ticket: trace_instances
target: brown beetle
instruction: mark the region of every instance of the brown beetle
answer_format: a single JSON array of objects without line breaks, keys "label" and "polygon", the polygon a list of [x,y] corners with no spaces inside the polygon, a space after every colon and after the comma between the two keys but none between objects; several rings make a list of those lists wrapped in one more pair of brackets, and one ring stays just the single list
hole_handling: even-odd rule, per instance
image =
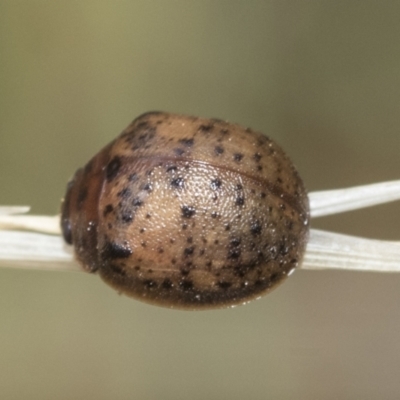
[{"label": "brown beetle", "polygon": [[120,136],[103,149],[82,169],[78,170],[70,183],[62,207],[62,231],[66,242],[73,245],[77,259],[87,272],[98,272],[102,279],[121,292],[141,300],[168,307],[196,309],[229,306],[242,303],[264,294],[284,279],[302,261],[309,232],[309,203],[302,181],[292,163],[279,146],[263,134],[220,120],[191,117],[160,112],[150,112],[142,115],[133,121]]}]

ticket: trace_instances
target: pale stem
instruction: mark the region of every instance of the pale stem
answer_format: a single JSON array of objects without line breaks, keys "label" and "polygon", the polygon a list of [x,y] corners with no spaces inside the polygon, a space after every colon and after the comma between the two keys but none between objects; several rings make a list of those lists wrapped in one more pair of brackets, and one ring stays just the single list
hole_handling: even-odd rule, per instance
[{"label": "pale stem", "polygon": [[311,229],[310,236],[302,266],[302,269],[334,269],[383,272],[400,272],[400,242],[375,240],[356,237],[318,230]]},{"label": "pale stem", "polygon": [[[61,236],[59,216],[12,215],[27,212],[29,207],[18,206],[0,207],[0,267],[9,267],[14,268],[77,271],[81,270],[73,257],[72,247],[65,244]],[[393,242],[362,238],[311,229],[310,237],[301,269],[336,269],[385,272],[400,272],[400,242]],[[384,203],[400,199],[400,181],[392,181],[350,188],[310,193],[311,216],[315,218],[321,216],[347,211]],[[22,230],[37,231],[35,232],[26,232]]]},{"label": "pale stem", "polygon": [[363,208],[393,201],[400,200],[400,180],[397,180],[349,188],[314,192],[309,194],[311,217],[314,218]]}]

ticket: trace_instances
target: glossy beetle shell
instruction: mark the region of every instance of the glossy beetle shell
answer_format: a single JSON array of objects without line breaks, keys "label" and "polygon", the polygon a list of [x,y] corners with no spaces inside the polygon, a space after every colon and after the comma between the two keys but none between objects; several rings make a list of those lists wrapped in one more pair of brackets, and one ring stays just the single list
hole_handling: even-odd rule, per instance
[{"label": "glossy beetle shell", "polygon": [[284,279],[302,260],[308,236],[309,204],[303,184],[293,164],[277,144],[263,134],[221,120],[190,117],[152,111],[134,120],[121,135],[102,150],[82,169],[78,170],[70,183],[62,207],[62,229],[66,243],[73,244],[76,257],[86,271],[99,273],[102,279],[121,292],[141,300],[168,307],[197,309],[228,306],[242,303],[264,294]]}]

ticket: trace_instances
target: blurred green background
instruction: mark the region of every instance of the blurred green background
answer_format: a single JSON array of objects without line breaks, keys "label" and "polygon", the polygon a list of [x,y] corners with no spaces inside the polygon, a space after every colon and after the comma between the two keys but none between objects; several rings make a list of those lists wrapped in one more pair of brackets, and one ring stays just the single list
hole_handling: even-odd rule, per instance
[{"label": "blurred green background", "polygon": [[[400,119],[400,1],[277,1],[215,0],[70,1],[0,0],[0,204],[30,204],[34,213],[56,214],[69,176],[115,136],[136,116],[148,110],[161,110],[227,119],[260,130],[276,139],[293,159],[310,191],[399,179]],[[151,306],[119,296],[96,277],[77,273],[2,270],[0,274],[0,397],[6,399],[292,399],[398,399],[400,395],[400,355],[399,330],[400,276],[369,273],[299,271],[271,295],[248,305],[227,310],[196,312],[172,311]],[[314,227],[357,235],[385,239],[399,239],[400,205],[393,204],[312,221]]]}]

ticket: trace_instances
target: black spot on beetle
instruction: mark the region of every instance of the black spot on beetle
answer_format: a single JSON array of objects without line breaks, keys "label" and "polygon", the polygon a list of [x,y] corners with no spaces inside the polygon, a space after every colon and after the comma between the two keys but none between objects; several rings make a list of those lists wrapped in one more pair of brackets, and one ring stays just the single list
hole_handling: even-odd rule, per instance
[{"label": "black spot on beetle", "polygon": [[180,271],[181,275],[184,276],[188,276],[190,272],[190,270],[186,268],[181,268]]},{"label": "black spot on beetle", "polygon": [[85,187],[79,191],[77,200],[78,206],[78,207],[82,207],[81,206],[87,197],[88,193],[88,189]]},{"label": "black spot on beetle", "polygon": [[253,235],[257,235],[261,234],[262,230],[262,226],[260,222],[258,221],[253,221],[252,223],[251,221],[250,231]]},{"label": "black spot on beetle", "polygon": [[285,243],[281,243],[279,247],[279,251],[278,249],[280,255],[284,256],[288,254],[289,252],[289,248],[287,244]]},{"label": "black spot on beetle", "polygon": [[230,244],[232,247],[236,247],[240,245],[241,241],[239,238],[234,238],[230,240]]},{"label": "black spot on beetle", "polygon": [[171,165],[173,166],[168,166],[166,170],[168,172],[174,172],[178,169],[176,165]]},{"label": "black spot on beetle", "polygon": [[168,290],[172,288],[173,286],[173,284],[171,280],[167,278],[166,280],[165,278],[161,285],[162,288]]},{"label": "black spot on beetle", "polygon": [[103,211],[103,215],[104,217],[106,216],[114,210],[114,209],[112,205],[113,204],[110,204],[106,205],[106,206]]},{"label": "black spot on beetle", "polygon": [[185,205],[183,206],[181,206],[182,216],[182,217],[186,218],[190,218],[195,215],[196,211],[196,210],[193,206],[189,206]]},{"label": "black spot on beetle", "polygon": [[73,242],[72,231],[72,227],[71,222],[69,218],[62,218],[62,229],[63,237],[66,242],[67,243],[71,245]]},{"label": "black spot on beetle", "polygon": [[180,148],[177,148],[173,150],[176,155],[178,156],[182,156],[185,152],[186,151]]},{"label": "black spot on beetle", "polygon": [[111,263],[109,266],[110,269],[115,273],[122,276],[126,276],[126,271],[123,269],[118,265]]},{"label": "black spot on beetle", "polygon": [[253,155],[253,159],[257,162],[259,162],[261,160],[262,156],[260,153],[256,153]]},{"label": "black spot on beetle", "polygon": [[138,197],[137,197],[133,199],[132,204],[133,206],[138,207],[142,206],[143,205],[143,201]]},{"label": "black spot on beetle", "polygon": [[234,161],[239,162],[243,159],[244,155],[241,153],[235,153],[233,156]]},{"label": "black spot on beetle", "polygon": [[120,157],[116,156],[108,163],[108,164],[106,168],[106,177],[107,181],[112,181],[117,175],[121,167],[122,162],[121,161]]},{"label": "black spot on beetle", "polygon": [[243,206],[245,202],[245,200],[243,196],[238,196],[235,201],[235,205],[239,206]]},{"label": "black spot on beetle", "polygon": [[124,223],[131,223],[133,221],[134,217],[134,215],[130,212],[124,212],[121,214],[121,218]]},{"label": "black spot on beetle", "polygon": [[227,281],[221,281],[217,282],[218,287],[225,290],[229,289],[232,285],[232,283]]},{"label": "black spot on beetle", "polygon": [[211,213],[211,217],[214,218],[214,219],[218,217],[218,213],[214,211],[214,212]]},{"label": "black spot on beetle", "polygon": [[220,155],[224,153],[224,148],[221,146],[216,146],[214,150],[215,152],[215,154]]},{"label": "black spot on beetle", "polygon": [[199,126],[199,130],[203,132],[209,132],[213,129],[214,125],[213,124],[209,124],[205,125],[203,124]]},{"label": "black spot on beetle", "polygon": [[273,283],[277,281],[278,280],[279,280],[280,275],[277,273],[273,273],[270,277],[270,281]]},{"label": "black spot on beetle", "polygon": [[242,184],[238,184],[235,186],[235,190],[239,191],[243,189],[243,188]]},{"label": "black spot on beetle", "polygon": [[270,142],[270,140],[267,136],[263,135],[264,136],[259,137],[257,141],[260,147],[261,146],[262,146],[269,142]]},{"label": "black spot on beetle", "polygon": [[194,286],[193,282],[191,280],[185,279],[180,282],[179,285],[183,290],[188,291],[192,290]]},{"label": "black spot on beetle", "polygon": [[128,246],[116,243],[116,242],[107,241],[103,248],[101,252],[101,256],[104,260],[122,258],[127,258],[131,256],[133,252],[132,251]]},{"label": "black spot on beetle", "polygon": [[195,247],[193,246],[191,246],[184,249],[184,256],[188,256],[193,255]]},{"label": "black spot on beetle", "polygon": [[179,142],[184,145],[188,147],[192,147],[194,143],[194,139],[192,138],[183,138],[185,139],[180,139]]},{"label": "black spot on beetle", "polygon": [[156,287],[157,286],[155,281],[150,279],[145,279],[147,280],[143,280],[143,282],[144,286],[148,288],[148,289],[152,289]]},{"label": "black spot on beetle", "polygon": [[125,199],[129,198],[131,194],[131,190],[129,188],[125,188],[123,189],[117,193],[117,196],[123,199]]},{"label": "black spot on beetle", "polygon": [[229,249],[228,254],[228,258],[231,259],[238,259],[240,257],[241,253],[241,252],[240,248],[236,247]]},{"label": "black spot on beetle", "polygon": [[143,120],[145,121],[138,122],[136,128],[142,129],[145,128],[149,127],[149,121],[147,120]]},{"label": "black spot on beetle", "polygon": [[184,187],[184,178],[180,177],[173,179],[170,183],[173,188],[178,189],[183,189]]},{"label": "black spot on beetle", "polygon": [[153,188],[152,187],[151,183],[148,183],[143,186],[143,190],[150,192],[151,192]]},{"label": "black spot on beetle", "polygon": [[[149,142],[153,140],[156,134],[156,128],[148,125],[148,122],[142,122],[144,123],[140,123],[138,126],[138,128],[145,128],[145,129],[144,133],[140,134],[138,137],[138,142],[139,140],[141,146],[147,145],[148,143]],[[139,126],[140,124],[145,124],[141,127]]]},{"label": "black spot on beetle", "polygon": [[130,174],[128,177],[128,181],[133,182],[137,181],[138,177],[136,173],[132,173],[134,174]]},{"label": "black spot on beetle", "polygon": [[234,268],[234,274],[239,277],[242,278],[247,274],[248,270],[247,266],[239,265]]},{"label": "black spot on beetle", "polygon": [[212,179],[210,184],[210,188],[213,190],[217,190],[217,189],[221,188],[222,184],[222,181],[220,179],[216,178],[217,179]]}]

